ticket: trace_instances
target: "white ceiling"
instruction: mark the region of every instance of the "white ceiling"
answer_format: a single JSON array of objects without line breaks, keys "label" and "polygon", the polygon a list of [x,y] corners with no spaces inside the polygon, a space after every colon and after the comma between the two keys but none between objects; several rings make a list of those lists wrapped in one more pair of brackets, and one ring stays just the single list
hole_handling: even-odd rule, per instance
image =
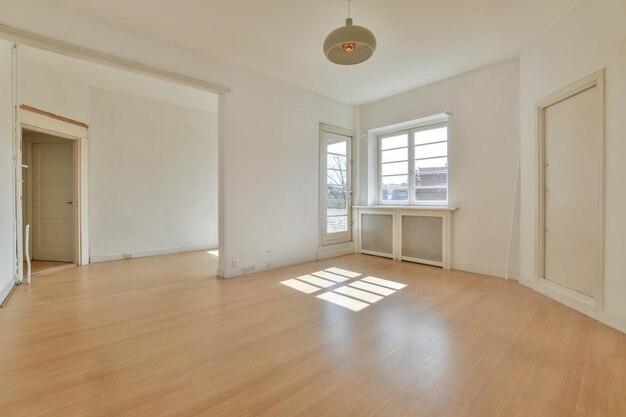
[{"label": "white ceiling", "polygon": [[348,67],[333,65],[326,60],[322,51],[322,43],[328,32],[343,24],[347,11],[347,0],[105,0],[58,0],[62,3],[135,30],[168,40],[194,50],[291,83],[347,103],[358,104],[377,99],[515,56],[534,39],[575,6],[579,0],[352,0],[352,13],[355,23],[370,28],[377,35],[378,47],[373,58],[360,65]]},{"label": "white ceiling", "polygon": [[218,110],[218,95],[179,84],[122,70],[29,47],[23,46],[20,49],[20,56],[28,61],[44,67],[56,73],[67,77],[83,85],[113,92],[156,101],[217,114]]}]

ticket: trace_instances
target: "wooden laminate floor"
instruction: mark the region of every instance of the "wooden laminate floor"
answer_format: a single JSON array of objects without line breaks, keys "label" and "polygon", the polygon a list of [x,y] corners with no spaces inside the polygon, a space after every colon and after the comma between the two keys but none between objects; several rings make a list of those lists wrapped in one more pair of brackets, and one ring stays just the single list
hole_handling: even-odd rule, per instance
[{"label": "wooden laminate floor", "polygon": [[[56,261],[51,261],[31,260],[31,270],[32,274],[39,274],[42,272],[50,270],[58,270],[64,268],[70,267],[74,265],[72,262]],[[28,265],[25,261],[23,264],[23,269],[25,273],[28,269]]]},{"label": "wooden laminate floor", "polygon": [[[565,416],[626,417],[626,336],[512,281],[356,254],[228,280],[215,279],[216,258],[204,252],[182,254],[96,264],[55,273],[29,286],[18,287],[0,313],[0,417],[75,416],[175,416],[358,417]],[[357,312],[315,297],[323,290],[306,295],[279,282],[336,266],[362,275],[346,282],[352,283],[370,275],[408,285]]]}]

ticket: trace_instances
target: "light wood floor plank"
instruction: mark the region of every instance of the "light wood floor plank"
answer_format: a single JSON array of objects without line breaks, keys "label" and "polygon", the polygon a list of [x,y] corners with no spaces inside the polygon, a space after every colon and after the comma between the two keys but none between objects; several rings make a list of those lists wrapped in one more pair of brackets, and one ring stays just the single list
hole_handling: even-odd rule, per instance
[{"label": "light wood floor plank", "polygon": [[[626,411],[626,336],[512,281],[361,255],[353,255],[269,271],[229,280],[215,278],[216,258],[204,252],[190,253],[95,264],[54,273],[17,288],[0,316],[0,417],[76,416],[319,417],[349,416],[368,417],[556,416],[625,417]],[[320,299],[315,296],[367,276],[372,276],[408,285],[357,313]],[[363,274],[312,294],[301,293],[279,282],[333,267]]]}]

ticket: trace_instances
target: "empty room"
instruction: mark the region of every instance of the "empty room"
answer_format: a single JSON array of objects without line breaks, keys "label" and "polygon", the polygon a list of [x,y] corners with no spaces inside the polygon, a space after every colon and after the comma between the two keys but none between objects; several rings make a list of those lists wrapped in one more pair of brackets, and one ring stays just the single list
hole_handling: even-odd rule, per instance
[{"label": "empty room", "polygon": [[448,1],[288,0],[152,0],[0,0],[0,417],[64,416],[379,417],[537,416],[626,417],[626,165],[619,159],[626,155],[626,5],[623,0]]}]

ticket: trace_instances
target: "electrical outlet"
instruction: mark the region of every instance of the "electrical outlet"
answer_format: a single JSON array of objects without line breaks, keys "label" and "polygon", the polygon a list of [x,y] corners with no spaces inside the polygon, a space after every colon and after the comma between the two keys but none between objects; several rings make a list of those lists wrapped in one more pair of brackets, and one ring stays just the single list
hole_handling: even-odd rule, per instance
[{"label": "electrical outlet", "polygon": [[134,258],[134,254],[130,253],[125,253],[124,256],[125,259],[130,259]]},{"label": "electrical outlet", "polygon": [[231,264],[233,269],[234,269],[238,268],[238,260],[232,260]]}]

